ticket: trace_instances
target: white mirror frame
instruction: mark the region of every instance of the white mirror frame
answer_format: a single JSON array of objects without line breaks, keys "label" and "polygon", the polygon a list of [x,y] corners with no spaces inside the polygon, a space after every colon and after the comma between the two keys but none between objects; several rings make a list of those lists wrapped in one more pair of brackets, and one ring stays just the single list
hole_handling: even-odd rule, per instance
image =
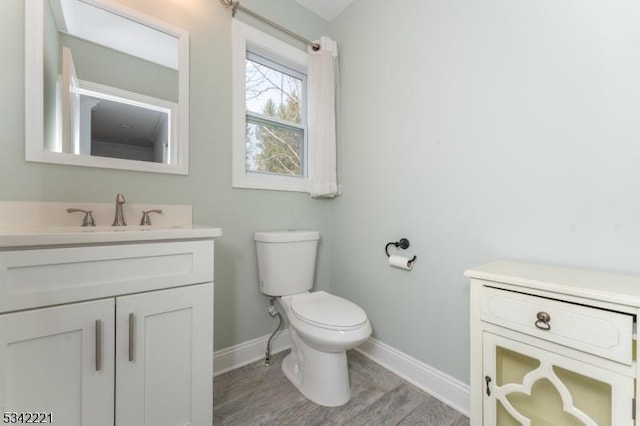
[{"label": "white mirror frame", "polygon": [[44,45],[44,2],[49,0],[25,0],[25,161],[92,167],[187,175],[189,174],[189,36],[188,32],[125,7],[109,0],[81,0],[84,2],[158,30],[177,38],[179,47],[178,104],[178,158],[176,164],[168,164],[94,156],[84,156],[68,153],[48,151],[44,149],[44,82],[43,67]]}]

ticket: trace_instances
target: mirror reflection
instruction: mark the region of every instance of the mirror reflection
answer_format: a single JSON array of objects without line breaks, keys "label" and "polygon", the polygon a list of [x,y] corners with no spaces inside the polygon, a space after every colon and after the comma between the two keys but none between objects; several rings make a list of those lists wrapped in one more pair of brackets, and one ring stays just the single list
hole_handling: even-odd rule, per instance
[{"label": "mirror reflection", "polygon": [[171,110],[149,105],[133,103],[128,98],[107,98],[100,92],[83,91],[80,95],[80,123],[90,123],[85,134],[80,130],[78,147],[74,149],[74,153],[82,155],[89,155],[165,163],[170,163],[169,141]]},{"label": "mirror reflection", "polygon": [[[42,61],[43,140],[40,146],[45,158],[51,158],[50,153],[60,153],[62,158],[70,158],[66,155],[127,160],[174,166],[182,171],[158,170],[184,174],[186,162],[186,142],[186,129],[179,129],[179,118],[185,119],[186,104],[185,71],[184,54],[186,33],[160,22],[105,0],[43,0],[42,21],[43,32]],[[99,167],[136,168],[122,167],[122,162],[112,161],[113,167],[100,160],[94,164]],[[72,165],[74,161],[53,161]]]}]

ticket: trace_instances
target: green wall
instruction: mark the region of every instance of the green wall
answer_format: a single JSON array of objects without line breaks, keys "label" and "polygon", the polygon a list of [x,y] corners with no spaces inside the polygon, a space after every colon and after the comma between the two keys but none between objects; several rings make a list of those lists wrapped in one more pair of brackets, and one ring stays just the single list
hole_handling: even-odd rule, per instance
[{"label": "green wall", "polygon": [[[331,206],[331,291],[361,305],[371,318],[375,338],[461,380],[467,382],[469,355],[468,332],[468,280],[462,276],[464,269],[501,257],[618,272],[640,273],[640,192],[637,187],[640,180],[640,3],[634,0],[521,0],[406,0],[401,3],[384,0],[357,0],[330,25],[330,34],[338,40],[341,54],[343,195]],[[385,266],[384,244],[406,236],[412,244],[406,253],[419,256],[411,273]]]},{"label": "green wall", "polygon": [[173,69],[120,52],[70,35],[60,34],[59,54],[62,58],[62,48],[67,47],[72,51],[74,65],[79,79],[101,84],[120,89],[173,102],[178,102],[178,71]]},{"label": "green wall", "polygon": [[[266,314],[267,298],[258,291],[255,247],[251,236],[255,230],[302,228],[318,229],[325,238],[329,232],[328,213],[331,201],[311,199],[307,194],[231,189],[231,13],[214,0],[121,0],[123,4],[187,30],[190,34],[190,175],[182,176],[32,163],[24,162],[24,0],[5,0],[0,3],[0,25],[3,29],[3,36],[0,40],[0,53],[7,59],[0,81],[0,120],[2,151],[0,158],[0,200],[112,202],[117,192],[124,192],[128,203],[192,204],[194,223],[222,227],[225,235],[216,242],[215,277],[215,350],[221,349],[269,334],[277,323]],[[299,31],[307,37],[316,37],[326,32],[326,23],[298,5],[292,0],[269,1],[270,7],[265,14]],[[318,287],[326,286],[329,267],[326,254],[327,246],[322,242],[319,256]],[[259,8],[262,2],[246,2],[246,6]]]},{"label": "green wall", "polygon": [[43,75],[44,79],[43,83],[44,99],[43,117],[44,125],[44,136],[45,144],[49,150],[53,150],[56,130],[56,97],[58,77],[61,59],[61,55],[58,54],[59,36],[52,13],[48,1],[43,13],[44,27],[44,36]]},{"label": "green wall", "polygon": [[[500,257],[621,272],[640,273],[640,197],[636,182],[640,182],[640,83],[640,7],[636,0],[509,1],[505,0],[407,0],[400,5],[386,0],[357,0],[330,25],[289,0],[246,0],[243,4],[312,39],[326,33],[339,40],[341,60],[341,134],[339,163],[343,195],[334,200],[312,200],[305,194],[231,189],[231,90],[230,13],[213,0],[121,0],[126,4],[188,30],[191,36],[191,175],[179,176],[24,163],[23,0],[6,0],[0,3],[0,22],[5,35],[0,41],[0,52],[8,59],[0,85],[0,115],[3,149],[0,159],[0,200],[110,201],[121,191],[131,203],[193,204],[195,222],[224,228],[224,236],[216,244],[215,349],[220,349],[268,334],[276,323],[265,314],[266,298],[258,292],[253,230],[262,229],[315,228],[322,233],[317,286],[354,300],[368,312],[377,339],[463,381],[468,381],[468,282],[462,275],[464,269]],[[389,268],[383,246],[404,236],[411,240],[408,254],[419,256],[412,272]]]}]

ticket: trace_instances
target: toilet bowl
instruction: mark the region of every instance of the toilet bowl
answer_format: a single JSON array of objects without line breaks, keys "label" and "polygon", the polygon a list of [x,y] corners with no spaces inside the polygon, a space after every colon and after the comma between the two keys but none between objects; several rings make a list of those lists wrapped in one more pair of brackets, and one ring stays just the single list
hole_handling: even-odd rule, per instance
[{"label": "toilet bowl", "polygon": [[329,352],[339,352],[355,348],[366,341],[371,333],[371,327],[365,312],[357,305],[347,300],[322,291],[317,291],[291,296],[282,296],[281,303],[286,312],[290,324],[308,345],[318,350]]},{"label": "toilet bowl", "polygon": [[283,361],[282,368],[285,375],[305,397],[318,404],[326,406],[338,406],[350,401],[350,389],[346,351],[354,348],[366,341],[372,332],[371,325],[364,310],[354,303],[324,291],[310,292],[313,282],[319,233],[315,231],[276,231],[272,232],[256,232],[254,236],[257,250],[259,283],[260,289],[266,295],[277,297],[289,321],[292,349]]},{"label": "toilet bowl", "polygon": [[346,351],[354,348],[365,342],[371,334],[371,326],[364,311],[355,304],[347,300],[322,291],[288,296],[283,296],[280,300],[289,321],[292,344],[292,351],[283,361],[282,368],[284,373],[303,395],[320,405],[329,406],[337,406],[345,404],[350,398],[350,389]]}]

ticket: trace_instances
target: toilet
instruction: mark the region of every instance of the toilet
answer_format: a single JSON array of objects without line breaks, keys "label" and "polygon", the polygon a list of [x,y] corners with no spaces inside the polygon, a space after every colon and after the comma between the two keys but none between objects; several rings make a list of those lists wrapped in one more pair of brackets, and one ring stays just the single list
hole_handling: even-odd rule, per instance
[{"label": "toilet", "polygon": [[282,368],[285,375],[306,398],[320,405],[333,407],[343,405],[349,401],[351,393],[350,389],[346,351],[362,344],[369,338],[372,328],[364,310],[350,301],[323,291],[311,292],[313,284],[318,240],[320,236],[317,231],[272,231],[274,232],[255,232],[260,290],[266,295],[278,298],[289,321],[292,346],[291,353],[283,359]]}]

